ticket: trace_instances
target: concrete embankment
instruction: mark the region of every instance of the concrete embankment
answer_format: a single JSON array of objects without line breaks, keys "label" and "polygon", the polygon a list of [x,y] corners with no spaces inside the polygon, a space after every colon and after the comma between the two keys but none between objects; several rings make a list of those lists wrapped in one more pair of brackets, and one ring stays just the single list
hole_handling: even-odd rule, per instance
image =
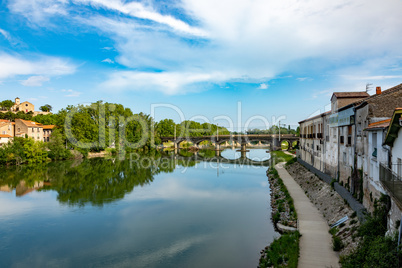
[{"label": "concrete embankment", "polygon": [[280,163],[275,166],[279,174],[293,199],[298,216],[299,230],[302,236],[300,240],[300,254],[298,267],[339,267],[339,257],[332,249],[332,240],[327,222],[315,206],[310,201],[300,186],[284,168],[284,163]]}]

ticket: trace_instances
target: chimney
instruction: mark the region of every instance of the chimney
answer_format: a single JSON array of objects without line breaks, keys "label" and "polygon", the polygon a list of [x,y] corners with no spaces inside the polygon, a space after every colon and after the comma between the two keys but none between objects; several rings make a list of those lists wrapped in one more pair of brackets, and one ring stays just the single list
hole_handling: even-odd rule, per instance
[{"label": "chimney", "polygon": [[376,87],[376,95],[380,95],[382,93],[381,88],[382,87]]}]

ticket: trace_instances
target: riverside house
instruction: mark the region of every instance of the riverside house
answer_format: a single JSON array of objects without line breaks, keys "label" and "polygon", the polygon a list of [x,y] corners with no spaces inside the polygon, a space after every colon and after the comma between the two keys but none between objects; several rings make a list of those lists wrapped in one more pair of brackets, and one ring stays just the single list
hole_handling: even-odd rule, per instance
[{"label": "riverside house", "polygon": [[0,146],[9,142],[14,136],[14,127],[15,123],[8,120],[0,120]]},{"label": "riverside house", "polygon": [[396,181],[400,181],[401,177],[398,173],[399,162],[397,155],[402,154],[402,147],[399,148],[397,127],[399,120],[397,115],[400,111],[395,109],[402,106],[402,84],[383,91],[380,87],[376,87],[376,94],[370,96],[365,92],[337,92],[332,95],[331,102],[331,111],[299,122],[301,131],[300,149],[298,155],[303,161],[335,179],[356,197],[369,211],[373,210],[374,201],[384,193],[392,197],[392,209],[389,216],[389,228],[393,230],[397,218],[401,216],[400,202],[396,202],[396,192],[400,191],[402,199],[402,184],[392,190],[384,184],[385,176],[381,171],[382,167],[387,167],[394,173],[393,186],[397,185]]}]

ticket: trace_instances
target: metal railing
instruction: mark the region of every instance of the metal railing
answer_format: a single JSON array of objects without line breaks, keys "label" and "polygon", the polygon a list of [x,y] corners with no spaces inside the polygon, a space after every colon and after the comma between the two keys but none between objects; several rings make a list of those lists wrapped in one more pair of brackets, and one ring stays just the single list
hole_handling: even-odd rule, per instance
[{"label": "metal railing", "polygon": [[383,185],[399,204],[401,207],[402,205],[402,177],[397,174],[385,165],[382,163],[380,163],[380,169],[379,167],[380,175],[380,181],[381,181]]}]

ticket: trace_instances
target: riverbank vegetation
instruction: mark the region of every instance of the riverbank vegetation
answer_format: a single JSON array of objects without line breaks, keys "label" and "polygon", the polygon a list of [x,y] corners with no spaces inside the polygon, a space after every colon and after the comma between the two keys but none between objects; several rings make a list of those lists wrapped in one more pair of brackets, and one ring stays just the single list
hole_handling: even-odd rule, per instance
[{"label": "riverbank vegetation", "polygon": [[358,246],[350,255],[342,257],[340,262],[341,262],[342,267],[348,268],[357,267],[363,267],[394,268],[401,267],[402,251],[400,245],[398,249],[398,240],[397,233],[388,235],[387,232],[387,217],[390,207],[390,201],[388,196],[383,195],[380,199],[375,201],[375,208],[373,214],[368,216],[365,222],[360,227],[355,235],[356,237],[360,238],[360,242]]},{"label": "riverbank vegetation", "polygon": [[[295,230],[294,232],[289,232],[285,230],[281,230],[281,232],[285,232],[279,238],[274,240],[271,244],[262,251],[259,267],[297,267],[299,254],[299,242],[300,234],[296,229],[297,227],[297,214],[295,209],[294,202],[277,171],[272,164],[267,172],[269,183],[270,181],[271,197],[272,220],[276,228],[278,229],[278,224],[280,224],[286,228]],[[273,159],[273,163],[284,162],[283,160],[294,161],[292,156],[287,155],[280,151],[271,152],[271,158]]]},{"label": "riverbank vegetation", "polygon": [[46,143],[28,138],[15,137],[13,141],[0,147],[0,165],[18,165],[26,163],[29,164],[36,164],[45,162],[53,160],[57,160],[70,159],[77,156],[69,150],[65,149],[64,142],[61,136],[58,131],[56,131],[51,141]]},{"label": "riverbank vegetation", "polygon": [[270,246],[265,249],[260,260],[259,266],[260,268],[273,267],[285,267],[296,268],[298,264],[299,250],[300,233],[297,231],[293,232],[282,234],[278,239],[276,239],[272,242]]},{"label": "riverbank vegetation", "polygon": [[[112,148],[115,153],[122,147],[126,153],[137,151],[147,152],[155,149],[155,144],[161,144],[161,137],[187,136],[191,137],[200,136],[208,136],[218,134],[223,135],[231,133],[226,129],[213,124],[190,121],[186,121],[176,124],[172,119],[165,119],[157,122],[149,115],[143,113],[135,114],[130,109],[120,104],[98,102],[87,105],[68,106],[55,114],[41,114],[33,117],[33,113],[11,112],[0,113],[0,119],[6,119],[12,121],[17,119],[31,120],[46,125],[55,125],[49,144],[14,138],[15,142],[0,147],[0,165],[22,164],[28,162],[32,163],[72,158],[70,150],[78,151],[85,157],[91,152],[98,152],[103,151],[107,148]],[[8,106],[8,102],[3,105],[5,110]],[[67,128],[65,122],[70,122]],[[139,146],[130,146],[137,143]]]},{"label": "riverbank vegetation", "polygon": [[273,166],[277,164],[278,163],[283,162],[287,162],[295,158],[293,155],[286,154],[284,151],[270,151],[270,153],[272,164],[271,166]]},{"label": "riverbank vegetation", "polygon": [[257,135],[262,134],[289,134],[298,135],[300,134],[300,130],[298,126],[296,130],[295,129],[291,129],[291,128],[289,125],[287,128],[283,127],[279,128],[281,129],[279,130],[278,126],[274,125],[267,129],[256,129],[258,128],[248,130],[247,129],[246,134],[253,134]]},{"label": "riverbank vegetation", "polygon": [[282,180],[279,175],[277,170],[273,167],[271,167],[268,172],[268,178],[270,183],[271,193],[271,197],[272,217],[274,224],[280,223],[285,226],[288,226],[296,228],[297,226],[297,214],[294,206],[294,202]]}]

